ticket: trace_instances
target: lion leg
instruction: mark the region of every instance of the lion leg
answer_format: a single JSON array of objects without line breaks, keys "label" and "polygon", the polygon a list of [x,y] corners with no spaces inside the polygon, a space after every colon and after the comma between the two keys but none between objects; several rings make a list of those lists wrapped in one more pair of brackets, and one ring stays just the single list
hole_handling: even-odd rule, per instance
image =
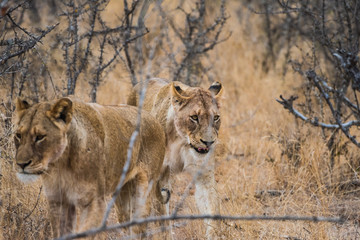
[{"label": "lion leg", "polygon": [[76,216],[75,206],[71,204],[68,204],[64,202],[60,202],[57,200],[49,200],[49,204],[50,220],[53,232],[54,238],[56,238],[67,234],[72,232],[74,228],[74,227]]},{"label": "lion leg", "polygon": [[[140,171],[133,179],[128,181],[122,188],[121,192],[116,201],[116,207],[118,211],[118,219],[120,223],[130,221],[130,220],[142,218],[148,215],[149,209],[148,205],[147,192],[147,186],[148,188],[147,178],[145,174]],[[146,226],[138,225],[130,228],[130,235],[144,234],[145,232]]]},{"label": "lion leg", "polygon": [[118,212],[117,211],[118,220],[120,223],[130,221],[131,212],[131,204],[132,186],[132,182],[128,182],[122,187],[121,192],[117,198],[115,204],[116,207]]},{"label": "lion leg", "polygon": [[[152,215],[159,216],[169,216],[169,206],[170,190],[167,188],[161,188],[159,182],[157,187],[153,189],[152,206]],[[160,233],[155,235],[153,239],[165,239],[169,240],[170,236],[169,231],[170,233],[171,229],[170,221],[165,221],[161,222],[157,222],[154,224],[156,229],[160,230],[162,232]],[[161,195],[159,200],[158,191],[160,191],[162,195]]]},{"label": "lion leg", "polygon": [[[117,198],[115,204],[117,211],[117,215],[119,223],[127,222],[130,221],[131,217],[131,203],[133,191],[133,183],[134,182],[130,181],[123,186],[120,193]],[[129,229],[124,229],[122,230],[124,234],[129,234]]]},{"label": "lion leg", "polygon": [[[80,204],[80,223],[79,232],[85,231],[95,227],[99,227],[102,221],[103,216],[105,209],[105,199],[101,197],[93,199],[85,204],[83,203]],[[103,234],[98,234],[91,238],[94,239],[104,239],[105,235]]]},{"label": "lion leg", "polygon": [[53,231],[53,237],[56,238],[60,237],[61,235],[61,225],[62,211],[60,202],[53,201],[49,201],[49,211],[51,227]]},{"label": "lion leg", "polygon": [[61,222],[62,214],[61,203],[56,201],[50,201],[49,199],[49,209],[50,221],[53,233],[53,237],[56,238],[60,237],[61,235]]},{"label": "lion leg", "polygon": [[[197,180],[195,184],[196,188],[195,194],[195,198],[197,206],[201,214],[210,214],[212,215],[219,214],[219,205],[216,192],[215,185],[214,171],[209,171],[209,172],[202,174]],[[219,229],[220,223],[219,221],[210,220],[206,219],[204,222],[206,226],[206,235],[207,239],[212,239],[216,238],[216,229]]]},{"label": "lion leg", "polygon": [[70,233],[75,230],[76,226],[76,210],[75,205],[71,204],[69,204],[65,210],[65,221],[63,224],[64,228],[63,228],[65,233]]},{"label": "lion leg", "polygon": [[49,200],[49,207],[51,227],[52,227],[54,237],[59,237],[72,232],[74,230],[74,226],[76,217],[75,205],[69,204],[62,202]]},{"label": "lion leg", "polygon": [[[134,180],[135,180],[136,183],[134,184],[135,190],[135,194],[132,195],[131,206],[132,210],[132,214],[133,213],[130,220],[143,218],[149,215],[150,211],[150,204],[149,199],[147,195],[149,194],[148,187],[149,187],[147,174],[143,171],[139,171]],[[141,235],[145,234],[146,230],[146,225],[142,224],[138,224],[140,225],[136,225],[130,229],[132,233],[136,234],[141,234]]]}]

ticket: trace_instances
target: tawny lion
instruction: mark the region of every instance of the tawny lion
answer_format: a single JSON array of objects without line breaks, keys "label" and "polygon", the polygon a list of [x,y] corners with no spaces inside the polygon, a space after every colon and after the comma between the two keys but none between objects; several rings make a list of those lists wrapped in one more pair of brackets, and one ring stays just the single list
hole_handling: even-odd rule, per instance
[{"label": "tawny lion", "polygon": [[[219,108],[219,102],[223,89],[221,84],[217,82],[211,85],[208,90],[197,87],[190,87],[179,82],[175,82],[169,83],[162,79],[152,79],[148,83],[143,109],[149,112],[158,119],[165,131],[166,137],[166,150],[164,164],[165,168],[169,165],[171,175],[185,170],[194,174],[201,170],[200,174],[196,180],[195,184],[196,188],[195,197],[197,205],[201,213],[211,214],[215,214],[219,213],[217,196],[216,196],[214,172],[215,158],[215,151],[218,141],[218,133],[220,128],[221,120]],[[128,104],[137,106],[139,103],[139,94],[141,83],[135,86],[128,99]],[[214,234],[214,227],[219,224],[212,221],[205,220],[207,228],[206,234],[210,239]]]},{"label": "tawny lion", "polygon": [[[18,178],[26,183],[41,177],[49,206],[50,217],[54,238],[73,231],[76,224],[76,208],[80,213],[80,222],[78,231],[86,230],[100,225],[104,215],[105,205],[105,196],[112,193],[119,182],[127,155],[127,151],[131,136],[135,129],[138,109],[131,106],[104,106],[93,103],[84,103],[73,98],[63,98],[50,102],[43,102],[30,106],[26,101],[18,100],[16,108],[16,131],[15,135],[16,155],[16,168]],[[139,134],[133,148],[131,162],[121,192],[116,201],[118,212],[119,221],[127,221],[131,218],[140,218],[148,215],[155,195],[161,200],[161,194],[158,182],[165,152],[165,136],[160,124],[149,113],[143,112]],[[137,233],[144,233],[144,226],[132,229]],[[165,212],[161,204],[156,204],[160,213]]]}]

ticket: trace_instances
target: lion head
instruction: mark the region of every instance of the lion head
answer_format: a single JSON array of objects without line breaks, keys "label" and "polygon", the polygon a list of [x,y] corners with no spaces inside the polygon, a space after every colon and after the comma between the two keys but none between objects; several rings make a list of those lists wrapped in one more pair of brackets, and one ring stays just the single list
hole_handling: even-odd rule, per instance
[{"label": "lion head", "polygon": [[16,150],[16,164],[15,166],[18,178],[24,182],[28,182],[36,180],[39,176],[48,170],[49,165],[57,160],[63,153],[67,145],[67,133],[72,117],[72,101],[67,98],[63,98],[52,104],[47,102],[36,104],[32,106],[25,101],[18,99],[16,106],[16,129],[14,139]]},{"label": "lion head", "polygon": [[210,86],[208,90],[197,87],[188,87],[185,85],[181,86],[180,83],[171,83],[172,103],[174,111],[174,124],[178,134],[186,140],[190,148],[194,150],[198,154],[203,155],[208,153],[217,142],[219,128],[221,124],[221,120],[219,108],[219,101],[223,90],[222,86],[218,81]]}]

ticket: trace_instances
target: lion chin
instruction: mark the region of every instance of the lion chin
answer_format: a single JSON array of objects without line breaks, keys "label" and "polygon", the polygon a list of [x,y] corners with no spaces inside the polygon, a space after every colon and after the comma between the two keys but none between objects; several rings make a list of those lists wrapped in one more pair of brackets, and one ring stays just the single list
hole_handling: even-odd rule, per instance
[{"label": "lion chin", "polygon": [[206,154],[209,152],[209,148],[205,147],[206,148],[200,147],[196,147],[192,145],[191,144],[191,148],[193,148],[197,153],[201,155]]},{"label": "lion chin", "polygon": [[16,174],[18,179],[22,182],[28,184],[30,184],[36,181],[40,178],[40,175],[36,174],[20,173],[19,172]]}]

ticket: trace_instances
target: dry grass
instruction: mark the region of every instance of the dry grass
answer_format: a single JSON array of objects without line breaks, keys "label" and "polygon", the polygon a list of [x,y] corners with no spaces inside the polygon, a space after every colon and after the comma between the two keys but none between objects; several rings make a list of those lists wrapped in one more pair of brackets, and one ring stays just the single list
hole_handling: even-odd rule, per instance
[{"label": "dry grass", "polygon": [[[299,84],[300,79],[289,71],[285,77],[275,71],[264,74],[261,68],[263,53],[266,47],[263,35],[259,33],[260,21],[258,16],[252,16],[249,11],[242,9],[238,1],[230,1],[228,8],[231,18],[227,25],[228,31],[232,31],[233,35],[228,41],[218,46],[210,55],[210,60],[215,66],[216,75],[226,89],[222,105],[224,142],[229,150],[225,157],[217,162],[216,178],[218,183],[218,196],[221,201],[221,213],[229,215],[303,215],[336,216],[343,215],[350,219],[343,225],[324,223],[256,221],[250,222],[223,222],[219,235],[224,239],[356,239],[360,237],[358,225],[360,203],[357,188],[342,189],[338,187],[340,183],[351,179],[355,171],[352,167],[358,160],[356,147],[348,146],[348,151],[337,156],[334,168],[330,168],[329,152],[319,130],[298,122],[274,100],[281,94],[291,94]],[[11,139],[2,139],[1,150],[1,229],[4,239],[48,239],[51,231],[47,217],[46,202],[42,193],[39,202],[36,206],[41,183],[29,186],[19,183],[12,168],[14,151]],[[98,103],[113,104],[124,103],[130,87],[130,80],[123,66],[109,75],[99,90]],[[183,221],[177,223],[175,229],[175,239],[202,239],[204,232],[201,221]],[[185,174],[178,175],[177,188],[173,195],[173,203],[178,199],[190,178]],[[193,196],[189,196],[181,212],[186,213],[196,213]],[[79,88],[77,92],[82,98],[87,98],[86,89]],[[270,194],[267,190],[277,190],[281,194]],[[61,73],[55,73],[58,77],[60,82]],[[115,234],[108,238],[120,237]]]}]

